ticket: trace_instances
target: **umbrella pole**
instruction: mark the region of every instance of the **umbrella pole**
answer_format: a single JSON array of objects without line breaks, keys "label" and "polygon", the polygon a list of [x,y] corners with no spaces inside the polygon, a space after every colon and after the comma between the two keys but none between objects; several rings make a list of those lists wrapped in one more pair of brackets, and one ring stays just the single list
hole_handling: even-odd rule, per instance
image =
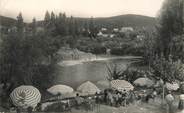
[{"label": "umbrella pole", "polygon": [[165,94],[165,85],[163,85],[163,89],[162,87],[163,91],[162,100],[162,104],[164,104]]}]

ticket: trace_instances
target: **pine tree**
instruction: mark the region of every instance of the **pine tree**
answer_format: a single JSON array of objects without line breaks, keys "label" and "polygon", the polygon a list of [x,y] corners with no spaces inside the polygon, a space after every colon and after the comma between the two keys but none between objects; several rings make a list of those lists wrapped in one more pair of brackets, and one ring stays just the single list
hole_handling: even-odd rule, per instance
[{"label": "pine tree", "polygon": [[92,16],[89,23],[89,32],[90,38],[96,38],[97,36],[98,30],[97,26],[95,26],[94,20]]},{"label": "pine tree", "polygon": [[66,28],[67,30],[66,16],[65,14],[59,13],[59,15],[57,21],[57,26],[56,24],[57,28],[58,34],[62,36],[66,36],[67,35],[67,31]]},{"label": "pine tree", "polygon": [[74,31],[76,36],[80,35],[79,34],[79,28],[80,30],[78,23],[78,22],[75,18],[74,23]]},{"label": "pine tree", "polygon": [[89,29],[89,26],[88,21],[85,21],[83,24],[83,35],[85,36],[89,36],[89,31],[88,33]]},{"label": "pine tree", "polygon": [[52,10],[50,19],[52,23],[54,23],[56,18],[56,17],[53,11]]},{"label": "pine tree", "polygon": [[47,11],[46,10],[44,21],[44,25],[45,29],[48,29],[50,24],[51,16],[50,18],[50,13]]},{"label": "pine tree", "polygon": [[21,34],[24,32],[24,25],[23,20],[22,13],[19,13],[18,17],[17,15],[17,24],[16,25],[18,33]]},{"label": "pine tree", "polygon": [[32,27],[31,25],[32,31],[32,33],[35,34],[36,32],[36,18],[33,18],[32,23]]},{"label": "pine tree", "polygon": [[74,28],[75,24],[74,26],[75,22],[73,16],[71,16],[69,20],[69,33],[73,36],[75,36],[75,26]]}]

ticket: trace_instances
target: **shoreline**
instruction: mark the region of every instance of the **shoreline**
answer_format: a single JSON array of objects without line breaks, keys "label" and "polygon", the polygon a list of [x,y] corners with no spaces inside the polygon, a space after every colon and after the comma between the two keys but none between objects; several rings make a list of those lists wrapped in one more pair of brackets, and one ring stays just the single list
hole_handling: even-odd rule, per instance
[{"label": "shoreline", "polygon": [[105,55],[98,55],[100,56],[96,56],[95,58],[85,58],[78,60],[64,60],[58,63],[60,66],[72,66],[82,64],[87,62],[102,61],[110,60],[119,59],[140,59],[143,57],[139,56],[111,56],[107,55],[109,56]]}]

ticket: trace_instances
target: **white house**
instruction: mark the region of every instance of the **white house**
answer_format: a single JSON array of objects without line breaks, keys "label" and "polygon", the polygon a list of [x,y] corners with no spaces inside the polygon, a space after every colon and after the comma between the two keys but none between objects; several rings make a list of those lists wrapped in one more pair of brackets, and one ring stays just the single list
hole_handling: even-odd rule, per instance
[{"label": "white house", "polygon": [[131,27],[122,27],[120,31],[121,32],[131,32],[135,30]]},{"label": "white house", "polygon": [[101,28],[101,31],[107,31],[107,28]]},{"label": "white house", "polygon": [[114,38],[115,36],[115,34],[110,34],[109,36],[110,38]]},{"label": "white house", "polygon": [[102,36],[100,37],[105,37],[105,38],[109,36],[108,34],[104,34],[100,31],[97,35],[98,37]]},{"label": "white house", "polygon": [[106,38],[110,35],[107,34],[103,34],[102,36]]},{"label": "white house", "polygon": [[119,29],[118,28],[114,28],[113,31],[114,32],[119,32]]},{"label": "white house", "polygon": [[103,33],[101,31],[96,35],[99,36],[103,36]]}]

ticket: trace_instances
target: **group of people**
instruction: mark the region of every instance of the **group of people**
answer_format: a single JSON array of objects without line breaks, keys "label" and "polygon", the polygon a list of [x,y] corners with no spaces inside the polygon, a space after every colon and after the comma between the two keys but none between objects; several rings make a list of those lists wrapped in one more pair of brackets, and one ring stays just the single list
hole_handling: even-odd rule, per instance
[{"label": "group of people", "polygon": [[131,103],[133,104],[137,101],[142,101],[147,102],[151,99],[153,99],[154,100],[157,95],[157,93],[155,89],[152,89],[152,90],[148,92],[145,90],[141,91],[143,92],[141,93],[137,91],[124,91],[122,92],[121,90],[121,92],[117,90],[110,90],[104,91],[104,100],[105,104],[118,107],[119,106],[126,106]]},{"label": "group of people", "polygon": [[[93,95],[82,96],[77,93],[75,97],[72,100],[73,101],[76,103],[72,105],[71,100],[67,101],[67,105],[66,108],[70,108],[74,105],[76,109],[94,110],[94,107],[97,112],[100,112],[100,105],[104,104],[107,105],[115,107],[123,106],[127,106],[130,104],[136,104],[136,102],[149,102],[149,99],[153,99],[153,100],[159,95],[156,89],[152,88],[154,89],[146,90],[139,91],[141,90],[127,91],[120,91],[111,89],[107,89],[100,93],[95,93],[97,94]],[[167,92],[165,101],[166,100],[168,107],[168,113],[172,113],[172,104],[174,100],[174,98],[171,92]],[[184,101],[181,101],[179,104],[179,108],[182,109],[184,108]],[[41,104],[39,104],[36,109],[36,111],[41,111]],[[27,108],[28,113],[31,113],[33,109],[29,107],[28,110]],[[17,109],[17,113],[20,113],[20,111],[21,110]],[[184,100],[184,96],[180,97]]]},{"label": "group of people", "polygon": [[133,91],[129,92],[124,91],[126,92],[121,92],[117,90],[105,90],[104,93],[104,103],[111,106],[115,106],[117,107],[122,105],[125,106],[129,103],[131,102],[129,101],[133,102],[133,98],[135,97]]},{"label": "group of people", "polygon": [[88,108],[93,108],[94,105],[92,104],[96,104],[99,109],[100,104],[103,104],[116,107],[122,106],[126,106],[130,104],[134,104],[137,101],[141,101],[148,102],[150,98],[153,99],[157,96],[157,94],[156,90],[153,89],[151,92],[147,93],[148,92],[143,92],[143,94],[140,94],[135,91],[126,91],[126,90],[122,92],[122,91],[115,90],[109,89],[107,89],[103,91],[105,92],[99,93],[95,93],[97,94],[85,97],[81,97],[78,93],[75,98],[76,106],[77,109],[85,103],[85,105],[87,105],[92,106]]}]

